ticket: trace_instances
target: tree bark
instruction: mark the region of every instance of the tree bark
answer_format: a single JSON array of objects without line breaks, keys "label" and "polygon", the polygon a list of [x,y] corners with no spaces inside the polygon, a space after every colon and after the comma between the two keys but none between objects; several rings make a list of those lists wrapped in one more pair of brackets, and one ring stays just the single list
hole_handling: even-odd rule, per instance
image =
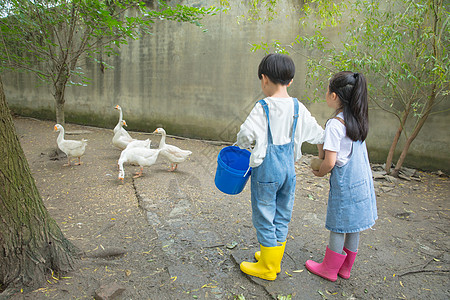
[{"label": "tree bark", "polygon": [[410,137],[407,140],[404,146],[400,156],[391,175],[396,176],[398,176],[400,170],[406,157],[408,151],[410,146],[422,128],[431,112],[434,102],[436,98],[436,84],[433,84],[433,86],[431,90],[431,95],[430,95],[426,104],[425,112],[421,118],[420,118],[418,123]]},{"label": "tree bark", "polygon": [[[419,119],[417,124],[415,127],[413,132],[406,142],[392,174],[394,176],[398,176],[400,170],[406,157],[408,151],[410,146],[419,133],[426,121],[430,114],[434,104],[437,94],[438,82],[438,78],[436,74],[433,78],[433,83],[430,91],[430,95],[426,103],[423,115]],[[441,42],[438,29],[439,19],[438,12],[442,5],[439,0],[438,2],[430,1],[431,15],[431,19],[433,23],[433,35],[431,41],[432,41],[433,55],[436,60],[440,54],[444,54],[439,51]]]},{"label": "tree bark", "polygon": [[403,131],[405,125],[408,118],[411,106],[411,101],[409,101],[409,105],[408,106],[403,113],[402,117],[400,121],[400,124],[395,135],[389,151],[388,154],[386,161],[385,168],[385,170],[389,175],[396,147]]},{"label": "tree bark", "polygon": [[77,250],[73,244],[65,238],[57,224],[49,215],[37,189],[26,159],[15,131],[13,121],[5,99],[2,82],[0,77],[0,209],[0,289],[6,290],[0,295],[7,295],[11,291],[22,288],[26,291],[40,286],[45,282],[47,274],[51,272],[61,273],[73,269]]},{"label": "tree bark", "polygon": [[64,127],[65,123],[64,107],[65,101],[65,88],[67,80],[63,78],[65,78],[65,76],[64,74],[63,77],[59,77],[58,81],[54,83],[54,95],[56,107],[55,106],[56,116],[56,122]]},{"label": "tree bark", "polygon": [[64,101],[60,101],[62,100],[56,98],[56,96],[55,95],[56,111],[56,123],[61,124],[64,128],[65,124],[65,120],[64,107]]}]

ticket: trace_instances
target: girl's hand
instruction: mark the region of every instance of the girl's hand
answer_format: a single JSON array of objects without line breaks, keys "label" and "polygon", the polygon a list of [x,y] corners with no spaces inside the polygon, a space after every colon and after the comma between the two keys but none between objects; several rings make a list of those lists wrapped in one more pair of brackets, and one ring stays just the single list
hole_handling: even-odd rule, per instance
[{"label": "girl's hand", "polygon": [[321,176],[319,176],[319,171],[317,170],[318,171],[314,170],[312,171],[315,176],[319,177],[323,177],[323,175]]},{"label": "girl's hand", "polygon": [[324,160],[320,166],[320,169],[317,171],[313,171],[314,175],[318,177],[322,177],[324,176],[331,171],[334,167],[336,162],[337,152],[329,151],[330,150],[325,150],[325,155]]}]

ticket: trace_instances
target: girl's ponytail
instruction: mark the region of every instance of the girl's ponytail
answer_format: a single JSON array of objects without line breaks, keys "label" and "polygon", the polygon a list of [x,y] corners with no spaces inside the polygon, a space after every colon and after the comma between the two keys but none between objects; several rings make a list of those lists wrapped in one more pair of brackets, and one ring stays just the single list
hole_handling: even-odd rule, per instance
[{"label": "girl's ponytail", "polygon": [[367,85],[366,80],[363,74],[344,71],[345,72],[340,72],[334,75],[330,81],[329,89],[330,93],[335,92],[341,101],[344,116],[347,136],[354,141],[363,141],[366,139],[368,132],[368,104]]}]

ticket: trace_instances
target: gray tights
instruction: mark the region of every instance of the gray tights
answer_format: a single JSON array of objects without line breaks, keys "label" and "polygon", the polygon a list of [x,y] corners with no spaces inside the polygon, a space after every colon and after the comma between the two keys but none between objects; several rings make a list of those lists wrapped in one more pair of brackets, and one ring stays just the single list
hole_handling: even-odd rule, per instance
[{"label": "gray tights", "polygon": [[328,248],[333,251],[338,253],[342,253],[344,247],[353,252],[357,252],[359,241],[359,232],[351,233],[338,233],[330,231],[330,238]]}]

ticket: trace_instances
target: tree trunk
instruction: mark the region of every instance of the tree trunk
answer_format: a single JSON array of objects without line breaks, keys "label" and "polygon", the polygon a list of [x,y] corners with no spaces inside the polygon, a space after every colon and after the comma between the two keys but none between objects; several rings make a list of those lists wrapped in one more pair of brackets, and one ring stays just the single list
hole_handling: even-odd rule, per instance
[{"label": "tree trunk", "polygon": [[425,112],[423,116],[420,118],[418,123],[410,137],[407,140],[404,146],[400,156],[396,164],[395,168],[391,174],[392,175],[397,177],[405,159],[410,146],[418,134],[425,123],[427,119],[430,114],[432,108],[436,97],[436,84],[433,84],[433,86],[431,90],[431,94],[426,104]]},{"label": "tree trunk", "polygon": [[61,100],[55,97],[56,107],[56,123],[61,124],[64,128],[65,124],[64,105],[64,101],[61,102]]},{"label": "tree trunk", "polygon": [[408,117],[409,115],[410,110],[411,106],[411,101],[410,101],[408,106],[403,113],[402,117],[400,121],[400,124],[395,135],[389,151],[388,156],[386,160],[385,169],[386,173],[390,174],[390,171],[393,159],[397,145],[402,133]]},{"label": "tree trunk", "polygon": [[65,127],[64,103],[65,105],[65,82],[57,82],[54,86],[55,91],[54,95],[56,106],[55,108],[56,112],[56,123],[60,124]]},{"label": "tree trunk", "polygon": [[75,255],[77,250],[73,244],[65,238],[57,224],[49,215],[37,189],[26,159],[15,131],[11,115],[5,99],[2,82],[0,77],[0,209],[0,291],[5,290],[0,296],[6,296],[12,291],[22,288],[26,291],[40,286],[46,281],[46,275],[53,271],[57,273],[68,271],[73,268]]}]

